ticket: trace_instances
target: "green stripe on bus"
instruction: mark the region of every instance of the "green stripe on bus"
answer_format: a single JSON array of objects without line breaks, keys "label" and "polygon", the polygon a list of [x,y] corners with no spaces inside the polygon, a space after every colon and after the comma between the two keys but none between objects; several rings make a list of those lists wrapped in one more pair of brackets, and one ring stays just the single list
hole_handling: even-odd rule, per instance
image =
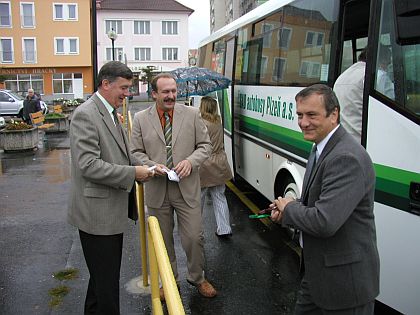
[{"label": "green stripe on bus", "polygon": [[[379,164],[374,164],[376,176],[375,201],[380,203],[406,211],[409,211],[410,204],[409,195],[409,190],[410,182],[420,182],[420,174]],[[312,143],[303,139],[302,133],[252,118],[240,114],[240,130],[283,149],[284,149],[304,158],[307,158],[311,149]]]},{"label": "green stripe on bus", "polygon": [[248,133],[254,136],[291,152],[303,158],[307,158],[312,147],[312,143],[303,139],[303,135],[299,130],[299,132],[259,120],[242,115],[240,115],[240,130]]},{"label": "green stripe on bus", "polygon": [[409,189],[411,182],[420,182],[420,174],[418,173],[408,171],[379,164],[374,164],[376,175],[376,184],[375,201],[406,211],[409,211]]},{"label": "green stripe on bus", "polygon": [[225,121],[224,126],[231,134],[232,132],[232,126],[231,113],[231,109],[229,105],[230,100],[229,99],[228,90],[226,89],[224,90],[223,91],[224,109],[224,115]]}]

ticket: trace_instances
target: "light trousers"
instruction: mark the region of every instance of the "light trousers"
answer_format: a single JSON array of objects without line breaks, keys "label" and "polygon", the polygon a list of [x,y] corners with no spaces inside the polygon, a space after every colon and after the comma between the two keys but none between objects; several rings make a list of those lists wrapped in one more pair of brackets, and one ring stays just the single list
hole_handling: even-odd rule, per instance
[{"label": "light trousers", "polygon": [[225,184],[221,185],[210,187],[206,187],[201,189],[201,207],[202,211],[204,210],[206,195],[210,193],[217,226],[216,234],[220,235],[231,234],[232,232],[230,224],[229,214],[229,210],[226,198],[224,193],[225,191]]},{"label": "light trousers", "polygon": [[167,180],[167,186],[166,195],[163,203],[160,208],[154,208],[148,207],[148,214],[157,217],[168,254],[175,279],[179,284],[179,277],[178,273],[175,253],[173,232],[174,228],[174,210],[177,216],[178,230],[182,246],[187,256],[187,264],[188,272],[187,279],[190,283],[199,284],[204,281],[204,236],[202,226],[202,219],[200,207],[190,208],[184,200],[180,191],[178,183]]}]

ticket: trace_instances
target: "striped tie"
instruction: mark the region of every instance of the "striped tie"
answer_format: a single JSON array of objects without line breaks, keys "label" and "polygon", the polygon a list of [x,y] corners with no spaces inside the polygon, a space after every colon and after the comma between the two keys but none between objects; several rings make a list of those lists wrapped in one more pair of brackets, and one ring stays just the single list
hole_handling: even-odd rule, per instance
[{"label": "striped tie", "polygon": [[169,169],[173,169],[172,150],[172,127],[169,115],[166,111],[164,114],[165,120],[164,133],[166,145],[167,159],[166,165]]}]

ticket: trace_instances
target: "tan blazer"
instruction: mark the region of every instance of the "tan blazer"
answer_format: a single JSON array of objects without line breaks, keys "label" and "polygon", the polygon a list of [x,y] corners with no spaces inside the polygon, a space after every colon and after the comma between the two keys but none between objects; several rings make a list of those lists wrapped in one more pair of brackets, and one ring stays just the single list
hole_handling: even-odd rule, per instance
[{"label": "tan blazer", "polygon": [[223,128],[220,122],[214,123],[204,120],[207,127],[210,138],[213,148],[210,158],[203,163],[200,168],[200,177],[201,187],[211,187],[224,184],[228,180],[232,179],[232,173],[230,167],[228,163],[226,154],[224,150]]},{"label": "tan blazer", "polygon": [[[206,126],[200,116],[197,108],[189,107],[176,103],[174,109],[172,127],[172,148],[174,165],[185,159],[189,160],[192,165],[192,171],[190,175],[179,182],[179,187],[184,200],[191,207],[199,207],[200,203],[200,181],[198,169],[201,164],[210,156],[212,148]],[[131,151],[136,159],[136,163],[149,165],[160,164],[166,165],[166,145],[164,135],[157,111],[156,105],[135,114],[132,128],[131,147]],[[156,176],[145,184],[145,193],[146,203],[149,207],[158,208],[162,206],[166,192],[166,178],[162,176]]]},{"label": "tan blazer", "polygon": [[[129,207],[129,193],[132,189],[135,179],[135,166],[130,166],[132,158],[127,147],[129,144],[124,131],[124,140],[118,132],[112,118],[99,98],[94,94],[90,99],[78,107],[74,112],[70,128],[71,172],[71,189],[68,216],[68,222],[86,233],[97,235],[112,235],[124,232],[129,211],[136,213],[134,208]],[[135,206],[135,202],[130,202],[130,206]]]}]

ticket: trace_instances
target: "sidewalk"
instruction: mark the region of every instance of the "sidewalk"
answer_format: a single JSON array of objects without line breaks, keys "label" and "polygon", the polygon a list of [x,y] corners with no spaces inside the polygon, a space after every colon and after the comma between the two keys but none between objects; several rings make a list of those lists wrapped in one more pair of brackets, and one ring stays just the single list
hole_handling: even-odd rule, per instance
[{"label": "sidewalk", "polygon": [[[14,153],[0,152],[0,235],[0,315],[35,314],[82,314],[88,278],[77,230],[66,223],[67,203],[70,182],[68,136],[58,135],[48,135],[48,141],[40,144],[40,149],[34,152]],[[186,259],[176,233],[175,240],[181,283],[181,296],[186,314],[292,314],[295,294],[299,282],[297,257],[281,240],[281,234],[267,229],[260,221],[247,219],[249,212],[228,189],[226,193],[231,212],[233,235],[229,240],[221,240],[214,235],[215,223],[213,211],[207,203],[204,213],[206,276],[218,290],[218,296],[211,300],[200,296],[196,289],[186,282]],[[141,272],[138,226],[130,221],[125,234],[120,284],[121,304],[121,314],[151,314],[151,300],[149,294],[141,290],[136,284]],[[48,304],[51,300],[47,290],[65,284],[70,290],[57,308],[51,309]],[[79,278],[60,283],[51,274],[70,267],[79,269]]]}]

